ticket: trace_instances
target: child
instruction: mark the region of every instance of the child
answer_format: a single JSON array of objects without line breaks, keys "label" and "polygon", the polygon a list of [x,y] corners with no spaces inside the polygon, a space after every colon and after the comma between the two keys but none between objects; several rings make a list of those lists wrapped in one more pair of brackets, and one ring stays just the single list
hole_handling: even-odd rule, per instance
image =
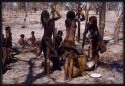
[{"label": "child", "polygon": [[57,52],[59,51],[59,47],[62,41],[62,35],[63,35],[62,31],[58,31],[58,32],[55,38],[55,48]]},{"label": "child", "polygon": [[11,58],[11,54],[12,46],[12,38],[11,27],[7,26],[9,27],[5,27],[5,32],[6,34],[5,39],[4,43],[5,41],[5,45],[7,56],[7,58]]},{"label": "child", "polygon": [[23,34],[20,35],[21,38],[19,40],[19,46],[20,44],[22,48],[25,48],[27,44],[27,41],[24,39],[25,35]]},{"label": "child", "polygon": [[28,44],[34,47],[35,47],[36,43],[36,39],[34,34],[36,33],[33,31],[31,33],[31,37],[29,38],[27,42],[30,41],[30,44]]},{"label": "child", "polygon": [[[55,37],[55,49],[58,54],[58,56],[61,52],[59,50],[60,44],[61,46],[62,38],[62,33],[63,35],[62,31],[58,31],[58,32]],[[52,62],[53,60],[53,70],[61,70],[61,66],[62,66],[61,62],[63,62],[59,59],[62,59],[60,57],[57,57],[53,58]]]},{"label": "child", "polygon": [[41,14],[41,22],[44,29],[44,33],[41,41],[40,53],[43,51],[44,52],[45,62],[46,63],[44,67],[44,69],[45,73],[49,74],[50,70],[49,72],[50,67],[49,69],[50,65],[49,67],[50,62],[49,64],[50,60],[50,50],[54,52],[55,53],[52,47],[52,37],[51,39],[53,32],[54,34],[54,22],[61,18],[61,16],[58,12],[54,7],[51,7],[53,11],[57,14],[58,17],[50,18],[50,15],[48,11],[46,10],[44,10]]}]

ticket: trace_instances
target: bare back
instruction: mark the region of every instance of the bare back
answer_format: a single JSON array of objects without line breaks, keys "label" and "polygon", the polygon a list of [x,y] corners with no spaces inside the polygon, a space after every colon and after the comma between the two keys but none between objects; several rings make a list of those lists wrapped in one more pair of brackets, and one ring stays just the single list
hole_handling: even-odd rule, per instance
[{"label": "bare back", "polygon": [[72,21],[70,27],[66,27],[66,35],[65,40],[68,40],[74,42],[75,40],[75,34],[77,25],[76,27],[76,21],[74,21],[76,20]]}]

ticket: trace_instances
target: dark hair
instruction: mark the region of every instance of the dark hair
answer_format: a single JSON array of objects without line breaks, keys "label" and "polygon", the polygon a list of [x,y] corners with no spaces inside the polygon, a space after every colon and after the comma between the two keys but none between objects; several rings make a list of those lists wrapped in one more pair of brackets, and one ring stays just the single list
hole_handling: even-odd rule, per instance
[{"label": "dark hair", "polygon": [[43,10],[41,14],[41,22],[44,27],[44,22],[43,18],[49,18],[50,16],[48,11],[47,10]]},{"label": "dark hair", "polygon": [[34,34],[36,32],[32,31],[31,34]]},{"label": "dark hair", "polygon": [[60,33],[62,36],[63,32],[59,30],[57,34],[59,35]]},{"label": "dark hair", "polygon": [[6,32],[7,31],[12,29],[10,28],[12,27],[9,26],[5,27]]},{"label": "dark hair", "polygon": [[65,25],[66,27],[70,27],[72,20],[76,19],[75,18],[75,12],[73,10],[69,10],[71,11],[68,11],[66,16]]},{"label": "dark hair", "polygon": [[20,37],[23,38],[26,36],[23,34],[21,34]]},{"label": "dark hair", "polygon": [[69,10],[71,11],[68,11],[66,16],[68,20],[69,19],[71,20],[75,19],[75,12],[73,10]]},{"label": "dark hair", "polygon": [[90,18],[89,16],[89,22],[90,20],[93,25],[97,25],[97,20],[96,16],[91,16]]}]

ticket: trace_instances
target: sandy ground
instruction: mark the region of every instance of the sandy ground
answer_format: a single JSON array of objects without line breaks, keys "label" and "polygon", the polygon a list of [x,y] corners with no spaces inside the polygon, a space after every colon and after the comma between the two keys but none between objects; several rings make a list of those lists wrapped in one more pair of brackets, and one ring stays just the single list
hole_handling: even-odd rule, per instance
[{"label": "sandy ground", "polygon": [[[10,64],[10,69],[4,74],[3,75],[3,84],[20,84],[24,83],[35,84],[42,84],[46,83],[53,84],[64,83],[83,84],[106,84],[122,84],[123,82],[123,69],[122,68],[118,68],[107,66],[102,65],[97,68],[96,70],[92,71],[87,71],[87,75],[79,77],[74,78],[70,81],[65,81],[64,78],[64,72],[63,68],[62,71],[54,71],[51,75],[51,77],[44,76],[42,73],[43,69],[41,66],[42,60],[42,58],[40,57],[36,57],[36,55],[34,53],[30,52],[26,52],[26,53],[22,51],[23,52],[15,56],[16,60],[17,58],[17,62],[13,63]],[[30,36],[31,31],[35,31],[35,35],[38,40],[40,40],[42,37],[44,31],[40,23],[40,11],[35,12],[37,13],[33,13],[27,16],[27,26],[26,28],[22,28],[20,27],[24,24],[23,23],[24,14],[18,13],[18,15],[13,16],[9,17],[9,16],[4,14],[3,17],[4,22],[3,23],[3,33],[5,33],[4,28],[6,27],[4,26],[10,25],[12,28],[13,45],[18,42],[20,35],[21,34],[25,34],[25,37],[28,38],[31,36],[31,34]],[[109,43],[107,46],[107,50],[105,53],[101,54],[100,55],[100,61],[104,62],[106,64],[111,64],[114,62],[118,63],[121,65],[123,65],[123,42],[122,40],[115,44]],[[106,18],[105,37],[109,36],[108,37],[112,38],[113,36],[114,29],[116,20],[117,20],[117,16],[116,16],[115,12],[107,12],[106,14]],[[56,21],[56,27],[58,30],[62,30],[64,34],[63,37],[64,39],[65,35],[65,26],[64,22],[65,20],[65,16],[66,12],[62,10],[61,15],[62,13],[62,17],[60,20]],[[102,75],[102,77],[98,78],[93,78],[89,75],[93,73],[98,73]],[[85,21],[83,22],[81,22],[81,37],[82,39],[83,30],[84,32]],[[94,12],[89,12],[92,14],[89,16],[94,15],[95,15]],[[120,36],[122,36],[122,27],[121,30]],[[99,16],[97,15],[96,15],[97,17]]]}]

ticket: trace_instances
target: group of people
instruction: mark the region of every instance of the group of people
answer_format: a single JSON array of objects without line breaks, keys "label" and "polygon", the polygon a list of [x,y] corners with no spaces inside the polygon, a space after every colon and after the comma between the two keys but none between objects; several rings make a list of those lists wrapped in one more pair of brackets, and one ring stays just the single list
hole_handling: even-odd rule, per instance
[{"label": "group of people", "polygon": [[[55,21],[59,20],[61,17],[60,13],[53,7],[52,6],[53,13],[54,11],[57,15],[57,17],[54,17],[50,18],[50,14],[47,10],[43,10],[41,14],[41,23],[44,29],[44,33],[39,46],[40,52],[38,54],[39,56],[42,52],[43,50],[45,61],[44,68],[44,72],[45,74],[49,74],[50,72],[50,60],[52,61],[54,66],[53,67],[54,71],[56,69],[60,69],[65,63],[65,59],[68,54],[67,52],[71,52],[76,54],[80,54],[80,53],[77,49],[75,42],[75,35],[77,26],[76,23],[77,22],[80,20],[80,21],[84,21],[85,19],[85,17],[81,9],[79,12],[81,16],[81,19],[77,18],[77,14],[79,13],[76,13],[72,10],[68,11],[66,15],[65,25],[66,27],[66,36],[63,41],[62,37],[63,33],[62,31],[57,31],[59,32],[55,35],[52,34],[54,34],[55,27],[54,26]],[[84,53],[84,51],[85,39],[87,38],[86,34],[89,33],[88,39],[91,39],[92,41],[92,60],[94,60],[97,65],[99,57],[98,49],[99,33],[97,25],[97,18],[95,16],[91,16],[90,18],[89,16],[89,20],[85,28],[85,30],[83,34],[83,39],[82,48]],[[23,34],[20,35],[19,44],[22,45],[23,48],[28,45],[31,45],[34,47],[37,46],[38,43],[37,42],[34,33],[36,32],[32,31],[31,33],[31,37],[27,40],[23,39],[25,38],[25,35]],[[5,43],[4,43],[7,49],[7,55],[11,55],[8,53],[12,46],[12,39],[11,28],[9,27],[7,27],[5,28],[6,32],[6,37],[4,42],[7,42]],[[75,55],[71,58],[77,58]],[[30,44],[28,43],[29,40],[32,43]],[[56,40],[52,40],[52,36],[53,35],[53,38]],[[9,57],[11,56],[6,56]],[[53,59],[54,58],[56,59]]]},{"label": "group of people", "polygon": [[20,35],[19,44],[22,48],[26,48],[24,47],[29,46],[36,47],[39,41],[36,40],[35,33],[33,30],[31,33],[31,37],[27,40],[25,39],[25,35],[23,34]]},{"label": "group of people", "polygon": [[[81,9],[80,11],[81,19],[77,18],[77,14],[79,13],[76,13],[72,10],[68,11],[66,15],[65,25],[66,27],[66,36],[62,42],[62,38],[61,41],[60,39],[61,43],[60,42],[58,46],[58,41],[56,45],[57,52],[55,52],[55,51],[52,47],[52,35],[54,32],[54,22],[61,18],[61,16],[56,9],[53,8],[53,9],[57,15],[57,17],[51,18],[50,17],[50,13],[46,10],[42,11],[41,16],[41,22],[44,29],[44,34],[41,41],[41,49],[40,47],[41,52],[40,53],[43,51],[44,52],[45,62],[46,63],[44,67],[45,73],[47,73],[48,75],[49,69],[50,68],[48,68],[50,64],[49,61],[50,63],[51,57],[52,57],[50,53],[54,53],[58,58],[58,56],[63,57],[65,58],[61,58],[64,60],[64,62],[63,66],[65,63],[65,59],[68,54],[67,52],[72,52],[76,54],[80,54],[80,53],[77,49],[76,45],[75,44],[75,35],[77,26],[76,23],[77,22],[80,20],[80,21],[84,21],[85,19],[85,17]],[[83,34],[83,39],[82,48],[84,51],[84,44],[86,37],[86,35],[89,31],[90,35],[89,33],[89,38],[87,38],[92,40],[92,61],[93,59],[96,65],[98,63],[99,55],[98,51],[99,49],[98,50],[99,33],[97,25],[97,18],[95,16],[91,16],[90,18],[89,16],[89,23],[88,21],[87,25],[85,29],[85,32]],[[76,58],[78,57],[75,57],[75,54],[74,57],[71,58]]]}]

